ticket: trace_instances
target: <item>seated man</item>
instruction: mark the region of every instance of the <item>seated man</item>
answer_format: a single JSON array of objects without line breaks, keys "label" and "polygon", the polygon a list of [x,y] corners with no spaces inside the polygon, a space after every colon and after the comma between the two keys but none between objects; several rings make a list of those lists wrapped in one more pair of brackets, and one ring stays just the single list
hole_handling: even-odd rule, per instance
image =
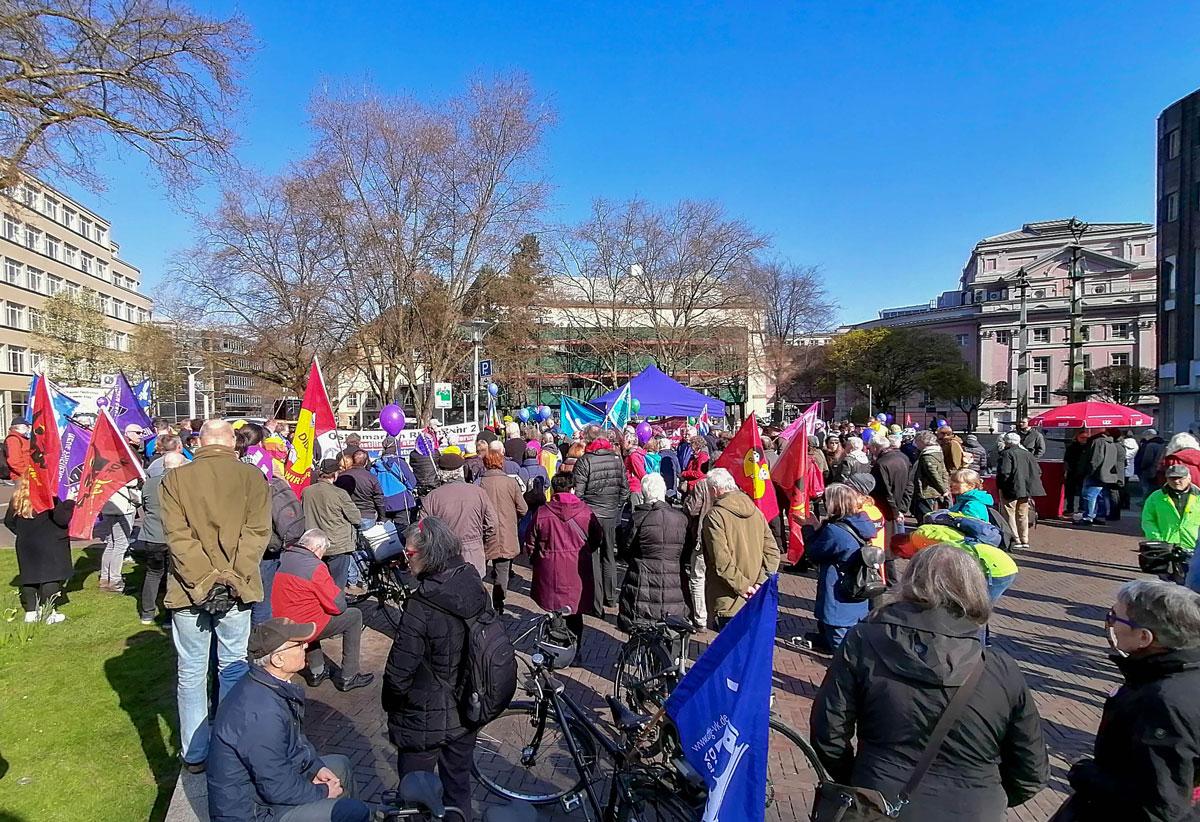
[{"label": "seated man", "polygon": [[342,635],[342,662],[339,677],[334,679],[334,686],[342,692],[369,685],[374,674],[358,673],[363,622],[361,612],[356,608],[348,606],[343,592],[336,584],[322,559],[330,544],[328,536],[318,528],[306,530],[297,543],[284,547],[273,583],[271,597],[272,614],[302,623],[315,623],[316,629],[310,640],[307,655],[307,666],[302,675],[308,685],[313,688],[330,677],[321,648],[320,640]]},{"label": "seated man", "polygon": [[250,672],[237,683],[219,705],[212,728],[207,770],[209,814],[212,822],[247,822],[267,816],[276,822],[368,822],[371,810],[361,801],[351,798],[354,791],[350,761],[343,755],[320,756],[299,729],[304,705],[304,691],[288,680],[304,666],[304,648],[317,627],[311,623],[299,624],[283,618],[274,618],[252,627],[247,648],[253,664]]}]

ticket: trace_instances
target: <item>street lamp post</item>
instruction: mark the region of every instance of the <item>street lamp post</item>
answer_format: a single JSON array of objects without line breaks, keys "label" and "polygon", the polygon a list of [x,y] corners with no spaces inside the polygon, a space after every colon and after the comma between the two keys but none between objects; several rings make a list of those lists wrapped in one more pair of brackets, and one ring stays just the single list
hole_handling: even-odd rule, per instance
[{"label": "street lamp post", "polygon": [[1073,403],[1081,400],[1084,390],[1084,377],[1082,359],[1082,322],[1083,284],[1084,274],[1081,256],[1082,247],[1080,241],[1082,236],[1089,228],[1088,224],[1073,217],[1067,227],[1073,238],[1069,273],[1071,288],[1069,344],[1069,380],[1067,388],[1067,402]]},{"label": "street lamp post", "polygon": [[480,419],[479,413],[480,375],[480,349],[484,336],[494,328],[496,323],[490,320],[476,318],[462,324],[466,329],[470,331],[473,348],[473,372],[472,377],[474,422],[478,431]]}]

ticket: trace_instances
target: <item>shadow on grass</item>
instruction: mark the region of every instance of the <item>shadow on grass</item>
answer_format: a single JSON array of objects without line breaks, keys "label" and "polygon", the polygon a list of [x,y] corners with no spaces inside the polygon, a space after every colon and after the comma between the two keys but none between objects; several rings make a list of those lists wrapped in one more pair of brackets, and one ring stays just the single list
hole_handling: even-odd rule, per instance
[{"label": "shadow on grass", "polygon": [[[174,656],[169,636],[147,630],[130,637],[122,654],[105,661],[105,675],[119,698],[120,707],[127,713],[138,735],[142,749],[157,786],[157,795],[149,819],[162,820],[169,806],[179,770],[177,759],[173,752],[179,748],[177,715],[173,684],[175,680],[173,665]],[[163,719],[168,729],[164,734]]]}]

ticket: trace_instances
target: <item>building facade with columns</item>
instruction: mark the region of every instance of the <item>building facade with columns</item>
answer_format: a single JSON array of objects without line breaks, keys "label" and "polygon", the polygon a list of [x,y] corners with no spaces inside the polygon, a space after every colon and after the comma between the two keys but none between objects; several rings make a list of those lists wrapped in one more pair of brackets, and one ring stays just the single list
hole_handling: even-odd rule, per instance
[{"label": "building facade with columns", "polygon": [[[1018,393],[1026,383],[1030,416],[1067,402],[1063,391],[1070,380],[1071,261],[1082,269],[1081,367],[1087,372],[1109,366],[1157,368],[1156,331],[1157,307],[1155,226],[1145,223],[1091,223],[1076,241],[1067,219],[1027,223],[1020,228],[983,239],[974,246],[961,273],[958,289],[945,292],[929,304],[882,310],[878,319],[859,324],[855,328],[914,327],[951,336],[960,347],[965,362],[980,380],[994,387],[994,398],[983,404],[977,412],[978,429],[1005,431],[1015,422]],[[912,396],[906,402],[927,414],[943,417],[960,426],[966,423],[966,413],[930,396]],[[1024,381],[1020,372],[1020,280],[1025,280],[1027,359]],[[1143,394],[1138,406],[1154,411],[1158,397]]]}]

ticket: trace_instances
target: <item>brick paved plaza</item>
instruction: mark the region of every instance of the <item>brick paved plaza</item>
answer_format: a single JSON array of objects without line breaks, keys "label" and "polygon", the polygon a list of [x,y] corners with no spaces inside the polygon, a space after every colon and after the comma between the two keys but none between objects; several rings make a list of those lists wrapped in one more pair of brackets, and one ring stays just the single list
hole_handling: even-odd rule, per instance
[{"label": "brick paved plaza", "polygon": [[[1051,755],[1052,773],[1051,786],[1026,805],[1009,812],[1010,820],[1046,820],[1062,800],[1068,764],[1089,751],[1105,697],[1120,682],[1115,667],[1107,660],[1102,620],[1120,583],[1136,576],[1136,523],[1129,514],[1114,527],[1083,530],[1058,522],[1045,522],[1034,531],[1034,549],[1016,556],[1022,572],[1000,603],[992,625],[994,644],[1018,660],[1037,699]],[[395,758],[379,703],[380,680],[370,687],[342,695],[327,683],[309,694],[305,732],[321,751],[347,754],[354,761],[364,796],[369,799],[396,785]],[[624,636],[612,625],[589,619],[580,667],[564,672],[571,694],[604,716],[602,696],[611,690],[612,669]],[[826,668],[824,659],[790,649],[782,640],[775,653],[776,711],[791,724],[807,734],[809,707]],[[778,631],[781,640],[812,630],[814,579],[784,574],[781,581],[781,609]],[[389,638],[369,628],[364,645],[364,670],[381,672],[389,649]],[[518,620],[524,621],[539,611],[525,595],[530,571],[521,568],[511,600]],[[810,795],[780,797],[779,819],[806,819]],[[177,813],[186,793],[196,799],[204,787],[193,778],[181,782],[174,809]],[[581,818],[549,807],[541,814],[544,819]],[[496,799],[479,786],[475,795],[477,808]],[[333,646],[331,655],[335,660],[340,652]],[[700,636],[703,645],[713,634]]]}]

